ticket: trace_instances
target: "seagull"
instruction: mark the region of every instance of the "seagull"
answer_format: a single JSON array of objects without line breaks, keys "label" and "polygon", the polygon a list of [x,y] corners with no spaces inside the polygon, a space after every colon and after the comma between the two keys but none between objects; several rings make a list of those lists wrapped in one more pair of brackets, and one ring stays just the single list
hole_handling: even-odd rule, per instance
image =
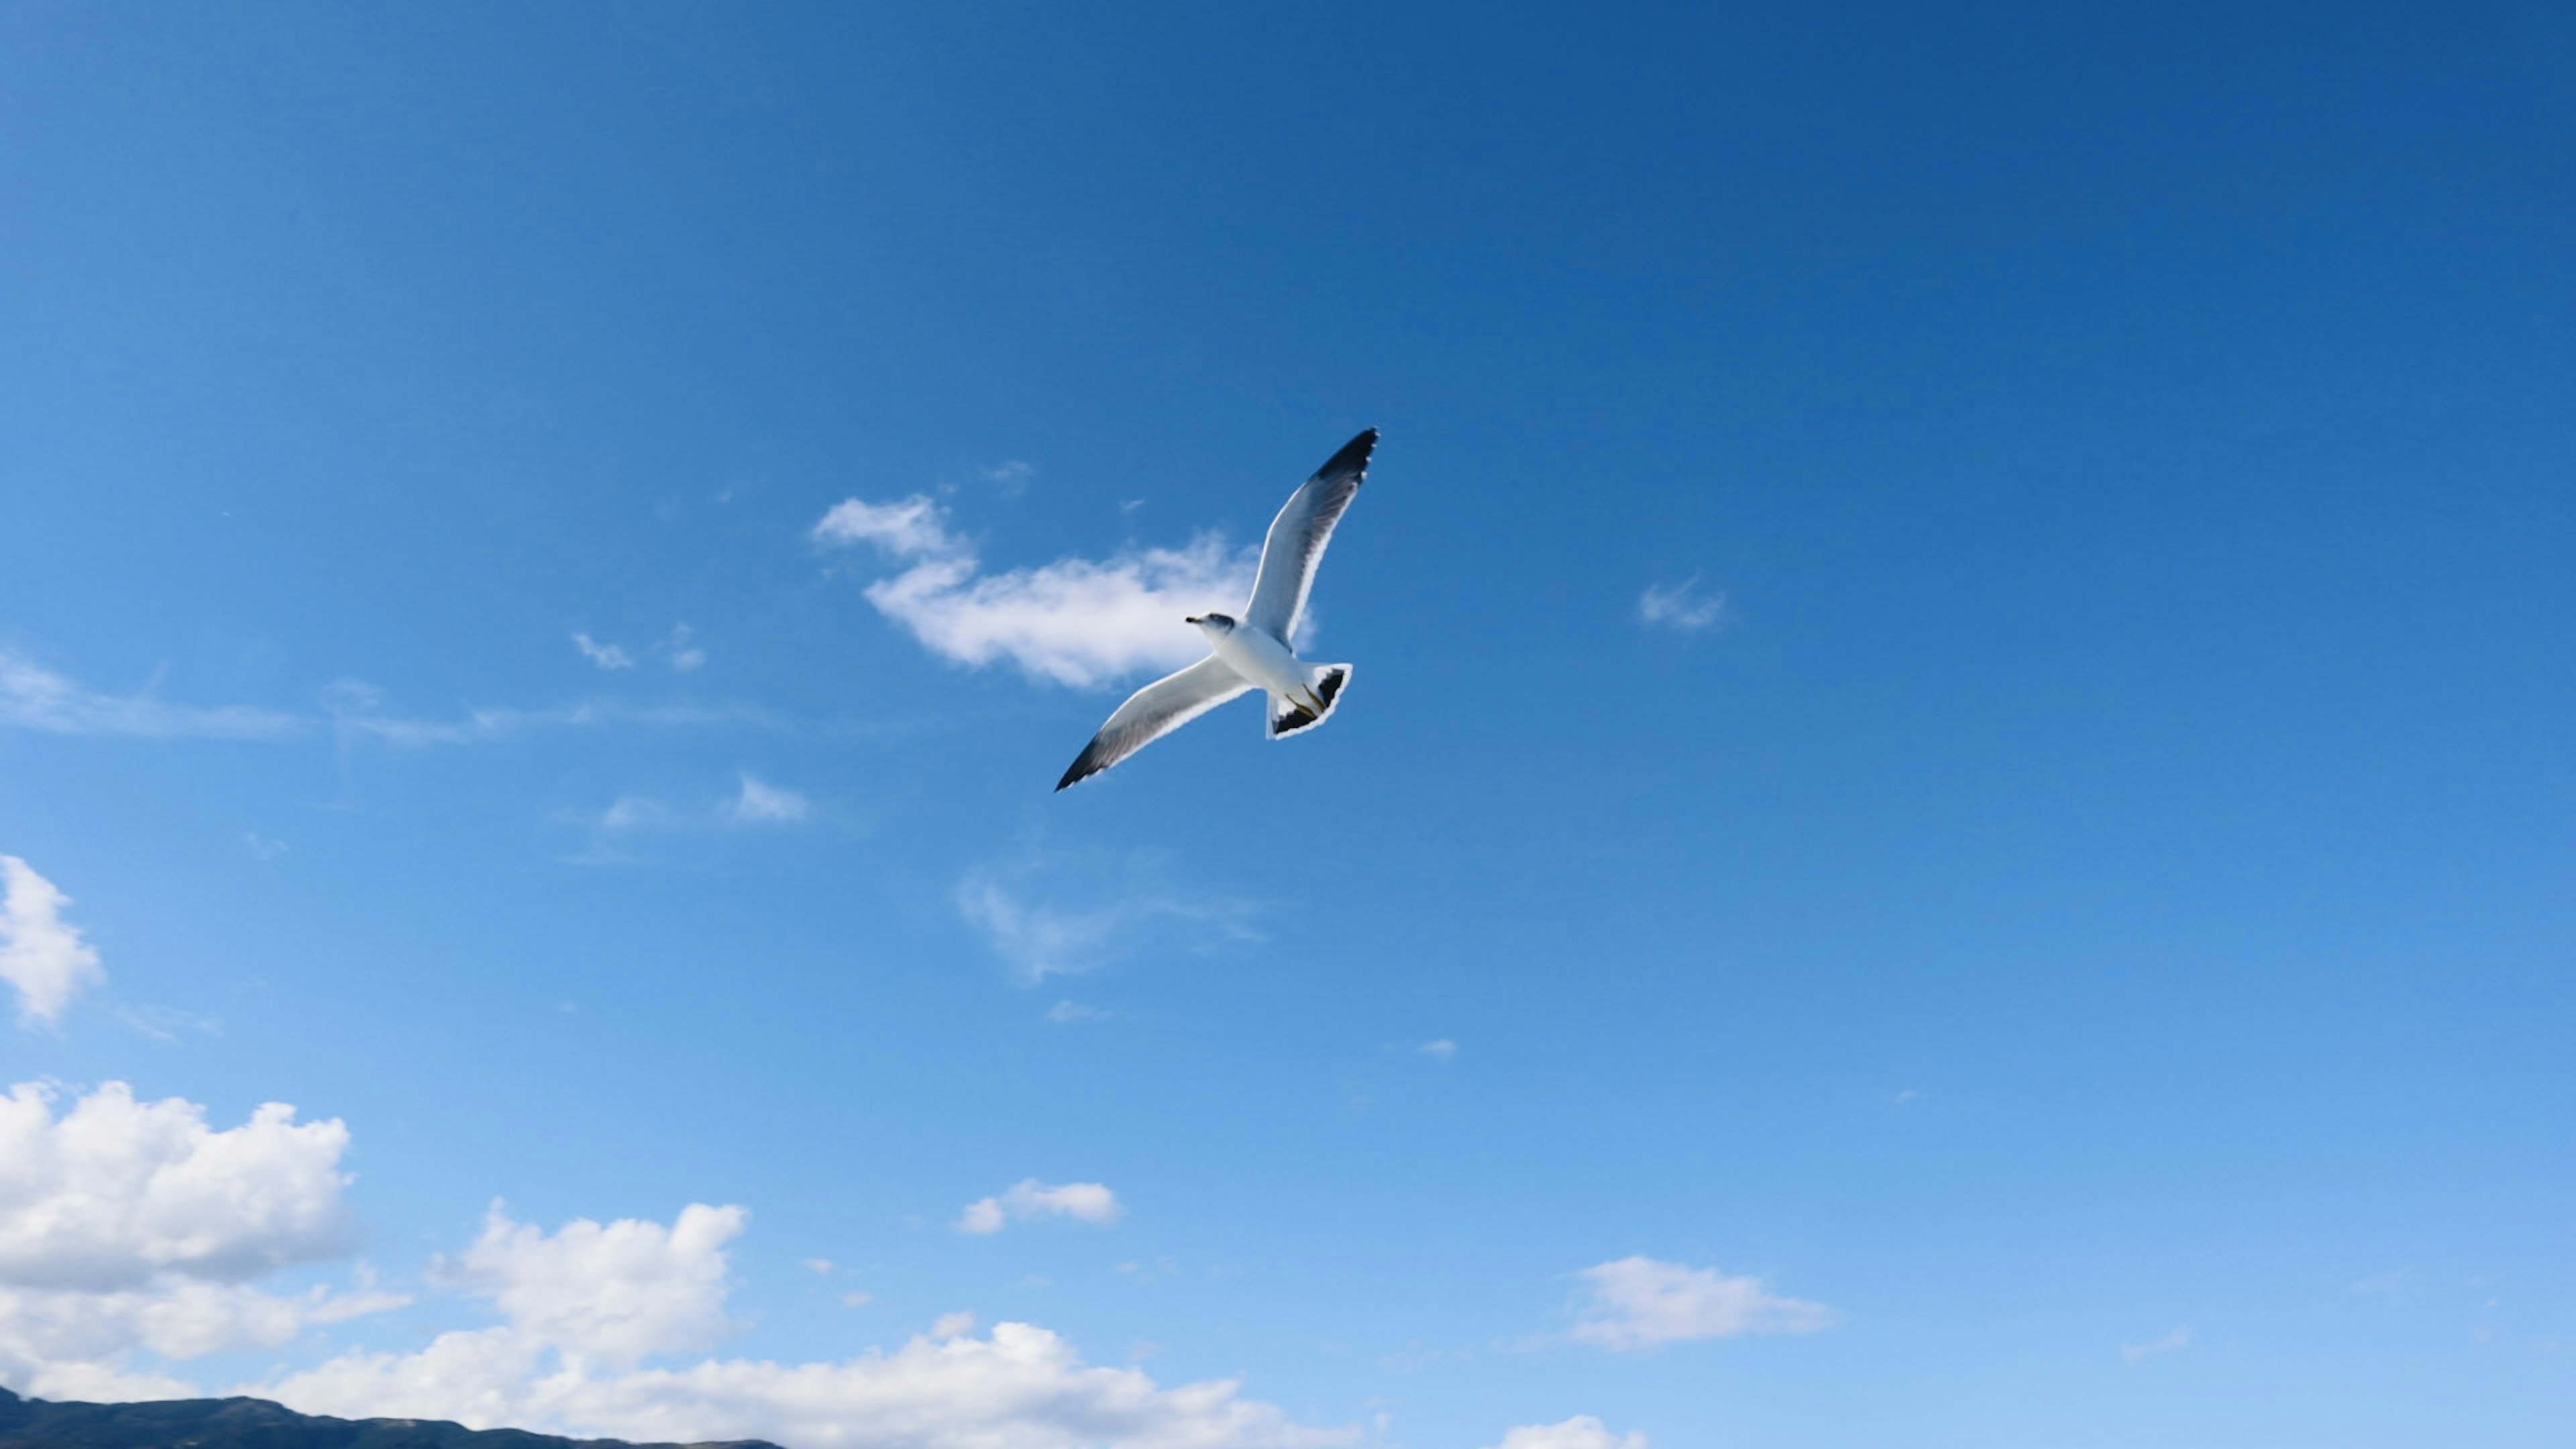
[{"label": "seagull", "polygon": [[1251,597],[1240,618],[1213,612],[1184,619],[1205,634],[1212,651],[1209,657],[1140,689],[1113,713],[1062,776],[1057,791],[1107,769],[1162,736],[1239,695],[1258,689],[1268,694],[1267,735],[1279,740],[1321,724],[1335,709],[1353,668],[1347,663],[1309,664],[1297,658],[1289,640],[1303,611],[1315,571],[1339,519],[1360,488],[1378,435],[1372,428],[1350,440],[1292,494],[1268,529]]}]

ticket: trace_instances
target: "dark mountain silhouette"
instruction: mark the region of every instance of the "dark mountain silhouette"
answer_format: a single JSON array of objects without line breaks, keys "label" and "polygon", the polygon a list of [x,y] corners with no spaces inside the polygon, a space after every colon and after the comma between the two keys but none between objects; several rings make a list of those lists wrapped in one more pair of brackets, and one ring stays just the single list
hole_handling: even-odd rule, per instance
[{"label": "dark mountain silhouette", "polygon": [[110,1404],[37,1401],[0,1389],[0,1449],[257,1449],[780,1449],[762,1440],[695,1445],[635,1445],[613,1440],[578,1440],[511,1429],[471,1430],[449,1421],[394,1419],[351,1420],[299,1414],[271,1401],[245,1397]]}]

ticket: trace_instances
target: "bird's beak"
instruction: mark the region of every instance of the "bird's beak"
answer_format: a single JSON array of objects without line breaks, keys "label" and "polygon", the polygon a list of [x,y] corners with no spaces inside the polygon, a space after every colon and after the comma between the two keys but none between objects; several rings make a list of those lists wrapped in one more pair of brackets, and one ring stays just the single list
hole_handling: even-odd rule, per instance
[{"label": "bird's beak", "polygon": [[1201,623],[1202,621],[1200,616],[1186,616],[1184,622],[1194,625]]}]

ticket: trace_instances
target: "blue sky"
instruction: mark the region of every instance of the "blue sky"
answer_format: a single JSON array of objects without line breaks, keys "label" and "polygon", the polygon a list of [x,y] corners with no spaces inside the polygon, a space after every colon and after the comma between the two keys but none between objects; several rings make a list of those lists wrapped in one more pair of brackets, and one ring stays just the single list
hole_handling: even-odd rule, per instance
[{"label": "blue sky", "polygon": [[[931,7],[271,7],[194,11],[14,4],[0,32],[0,856],[8,856],[0,1177],[0,1384],[62,1398],[252,1389],[322,1412],[427,1414],[600,1433],[882,1445],[1847,1446],[2557,1446],[2576,1407],[2576,844],[2570,665],[2576,658],[2576,27],[2544,6],[1752,11]],[[1330,727],[1274,747],[1239,703],[1060,797],[1048,787],[1125,689],[1196,646],[1180,615],[1220,602],[1286,491],[1362,426],[1385,438],[1316,587],[1314,655],[1358,665]],[[823,520],[852,499],[916,531],[836,538]]]}]

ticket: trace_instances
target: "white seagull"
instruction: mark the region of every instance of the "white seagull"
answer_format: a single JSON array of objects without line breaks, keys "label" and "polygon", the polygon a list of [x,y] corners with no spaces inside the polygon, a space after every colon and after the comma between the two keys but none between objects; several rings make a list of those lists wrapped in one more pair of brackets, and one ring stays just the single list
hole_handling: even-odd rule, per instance
[{"label": "white seagull", "polygon": [[1268,693],[1267,736],[1277,740],[1320,724],[1332,714],[1351,672],[1350,664],[1309,664],[1297,658],[1289,642],[1308,596],[1315,571],[1339,519],[1362,484],[1378,432],[1371,428],[1349,441],[1292,495],[1269,527],[1251,597],[1240,620],[1217,612],[1186,618],[1207,636],[1212,655],[1139,690],[1115,711],[1062,776],[1057,791],[1103,770],[1207,711],[1255,688]]}]

